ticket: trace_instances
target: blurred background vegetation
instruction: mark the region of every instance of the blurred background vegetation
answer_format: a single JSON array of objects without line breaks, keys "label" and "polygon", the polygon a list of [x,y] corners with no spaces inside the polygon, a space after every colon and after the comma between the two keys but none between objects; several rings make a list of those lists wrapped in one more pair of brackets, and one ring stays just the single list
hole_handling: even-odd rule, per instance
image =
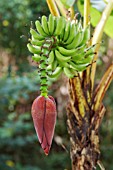
[{"label": "blurred background vegetation", "polygon": [[[40,1],[32,0],[5,0],[0,2],[0,170],[46,170],[71,170],[71,166],[69,152],[69,138],[67,130],[66,119],[66,105],[68,101],[68,94],[66,85],[67,81],[66,77],[62,76],[57,82],[50,82],[50,93],[55,97],[57,104],[58,116],[56,125],[55,134],[52,146],[50,153],[48,157],[45,156],[38,142],[36,134],[34,129],[30,111],[31,109],[31,105],[33,101],[39,93],[39,78],[37,70],[37,64],[31,61],[31,57],[26,47],[29,37],[29,28],[34,26],[34,21],[40,18],[43,14],[48,15],[49,11],[45,0]],[[106,168],[110,170],[113,170],[113,163],[112,159],[113,155],[113,112],[113,94],[112,90],[113,86],[113,82],[108,91],[104,101],[107,111],[100,130],[101,148],[101,159]],[[96,76],[96,84],[97,84],[105,71],[108,67],[112,61],[113,57],[113,39],[109,38],[105,33],[103,37],[104,42],[101,46],[99,55],[98,66]]]}]

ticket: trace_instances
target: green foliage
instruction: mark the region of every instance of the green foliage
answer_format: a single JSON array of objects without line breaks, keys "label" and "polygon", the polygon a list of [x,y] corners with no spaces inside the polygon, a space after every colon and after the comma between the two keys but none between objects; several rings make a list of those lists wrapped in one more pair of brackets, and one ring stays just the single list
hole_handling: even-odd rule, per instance
[{"label": "green foliage", "polygon": [[[98,23],[101,17],[101,15],[107,4],[104,4],[106,3],[102,0],[97,1],[93,0],[91,2],[92,6],[90,12],[91,10],[90,16],[91,14],[91,24],[95,27]],[[110,15],[108,20],[105,26],[104,31],[109,37],[113,38],[113,30],[112,32],[113,28],[113,23],[112,25],[113,19],[113,10],[111,14],[112,15]],[[79,0],[77,4],[78,4],[78,8],[82,15],[83,15],[83,11],[84,5],[83,0]]]},{"label": "green foliage", "polygon": [[61,1],[64,5],[66,9],[67,7],[67,9],[71,7],[71,5],[72,7],[75,2],[75,0],[61,0]]},{"label": "green foliage", "polygon": [[[34,74],[31,74],[30,76],[26,77],[26,76],[13,78],[9,77],[10,78],[5,77],[0,79],[0,101],[1,105],[0,112],[0,114],[1,112],[0,117],[2,116],[6,116],[4,114],[5,111],[6,113],[8,109],[10,111],[14,110],[15,105],[22,100],[22,99],[27,101],[27,99],[28,101],[30,96],[28,95],[32,92],[36,92],[35,91],[39,90],[39,86],[38,81],[39,83],[39,79],[38,75],[37,78],[33,79],[33,76],[34,75],[34,78],[36,75]],[[32,82],[31,80],[32,77]]]},{"label": "green foliage", "polygon": [[1,40],[0,45],[2,45],[4,47],[10,49],[8,50],[15,54],[17,58],[28,53],[27,50],[26,46],[29,36],[29,35],[30,21],[35,21],[36,19],[37,18],[44,13],[47,13],[48,10],[46,2],[44,0],[40,1],[36,0],[38,1],[32,0],[34,1],[26,0],[11,0],[13,1],[7,0],[3,0],[5,1],[0,1],[0,38]]}]

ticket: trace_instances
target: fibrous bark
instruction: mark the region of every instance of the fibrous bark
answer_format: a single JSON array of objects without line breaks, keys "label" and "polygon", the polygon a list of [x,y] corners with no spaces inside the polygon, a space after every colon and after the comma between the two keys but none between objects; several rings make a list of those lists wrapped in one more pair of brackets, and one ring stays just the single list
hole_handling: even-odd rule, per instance
[{"label": "fibrous bark", "polygon": [[[99,147],[99,137],[98,133],[100,124],[105,112],[105,108],[102,103],[96,111],[94,109],[94,96],[92,96],[91,102],[89,99],[87,95],[87,90],[83,91],[82,89],[83,84],[81,79],[79,75],[78,76],[74,78],[69,80],[70,101],[67,108],[67,118],[68,130],[70,137],[71,149],[70,151],[72,163],[72,170],[92,170],[96,169],[97,162],[99,159],[100,154]],[[80,106],[80,102],[84,102],[82,107],[83,107],[82,111],[80,110],[81,104]],[[81,88],[81,92],[77,87],[78,82],[79,82],[79,87]],[[81,101],[80,100],[80,93],[81,95]],[[85,112],[85,114],[83,113],[82,112]],[[90,87],[86,88],[89,89],[89,88]]]}]

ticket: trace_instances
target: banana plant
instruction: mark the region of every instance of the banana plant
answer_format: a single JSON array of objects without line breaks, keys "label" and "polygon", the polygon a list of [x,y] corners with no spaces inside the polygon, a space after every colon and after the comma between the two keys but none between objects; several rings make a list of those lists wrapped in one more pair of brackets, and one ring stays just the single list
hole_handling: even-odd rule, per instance
[{"label": "banana plant", "polygon": [[74,13],[74,8],[73,6],[75,2],[74,0],[69,1],[61,0],[46,0],[51,13],[48,18],[42,15],[41,22],[37,20],[35,23],[36,29],[30,29],[31,38],[27,46],[30,52],[33,53],[32,59],[37,62],[39,66],[40,82],[41,86],[40,89],[41,93],[40,96],[35,99],[32,106],[32,115],[34,124],[39,141],[46,155],[48,155],[50,150],[51,145],[54,132],[55,125],[57,112],[56,111],[56,106],[54,98],[48,94],[48,78],[58,78],[62,72],[68,77],[69,81],[69,95],[70,99],[67,108],[67,117],[68,131],[70,136],[70,140],[71,146],[70,151],[72,163],[72,170],[91,170],[96,169],[97,164],[102,168],[99,158],[100,154],[99,145],[99,137],[98,132],[105,112],[105,108],[102,102],[105,94],[112,80],[113,76],[113,63],[107,70],[100,81],[100,82],[96,88],[94,88],[94,83],[96,68],[96,62],[98,58],[98,53],[102,36],[106,22],[113,8],[113,0],[109,0],[109,1],[105,7],[100,20],[96,27],[93,34],[93,38],[91,40],[90,33],[90,0],[84,0],[84,24],[80,21],[77,20],[77,14]]}]

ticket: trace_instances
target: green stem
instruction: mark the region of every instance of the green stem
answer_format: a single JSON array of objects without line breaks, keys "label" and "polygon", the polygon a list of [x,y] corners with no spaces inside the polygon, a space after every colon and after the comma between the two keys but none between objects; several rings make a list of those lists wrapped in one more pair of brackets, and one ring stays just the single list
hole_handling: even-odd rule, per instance
[{"label": "green stem", "polygon": [[40,90],[41,92],[41,96],[43,96],[47,98],[48,96],[48,82],[47,71],[47,67],[48,63],[47,62],[49,61],[47,61],[49,54],[50,50],[49,49],[51,45],[51,40],[47,42],[49,43],[47,43],[46,41],[42,47],[42,49],[41,53],[42,51],[40,65],[39,64],[40,73],[40,81],[41,85]]},{"label": "green stem", "polygon": [[40,89],[41,93],[41,96],[43,96],[47,98],[48,96],[48,84],[47,73],[46,69],[47,65],[47,60],[49,53],[49,51],[46,47],[45,49],[46,45],[45,43],[44,46],[42,48],[42,52],[41,59],[39,67],[40,71],[40,81],[41,85]]},{"label": "green stem", "polygon": [[41,48],[41,60],[39,66],[40,78],[41,88],[40,86],[41,96],[43,96],[47,98],[48,98],[48,71],[47,73],[48,60],[49,54],[53,44],[54,44],[54,38],[49,38],[51,39],[45,40],[45,42]]}]

